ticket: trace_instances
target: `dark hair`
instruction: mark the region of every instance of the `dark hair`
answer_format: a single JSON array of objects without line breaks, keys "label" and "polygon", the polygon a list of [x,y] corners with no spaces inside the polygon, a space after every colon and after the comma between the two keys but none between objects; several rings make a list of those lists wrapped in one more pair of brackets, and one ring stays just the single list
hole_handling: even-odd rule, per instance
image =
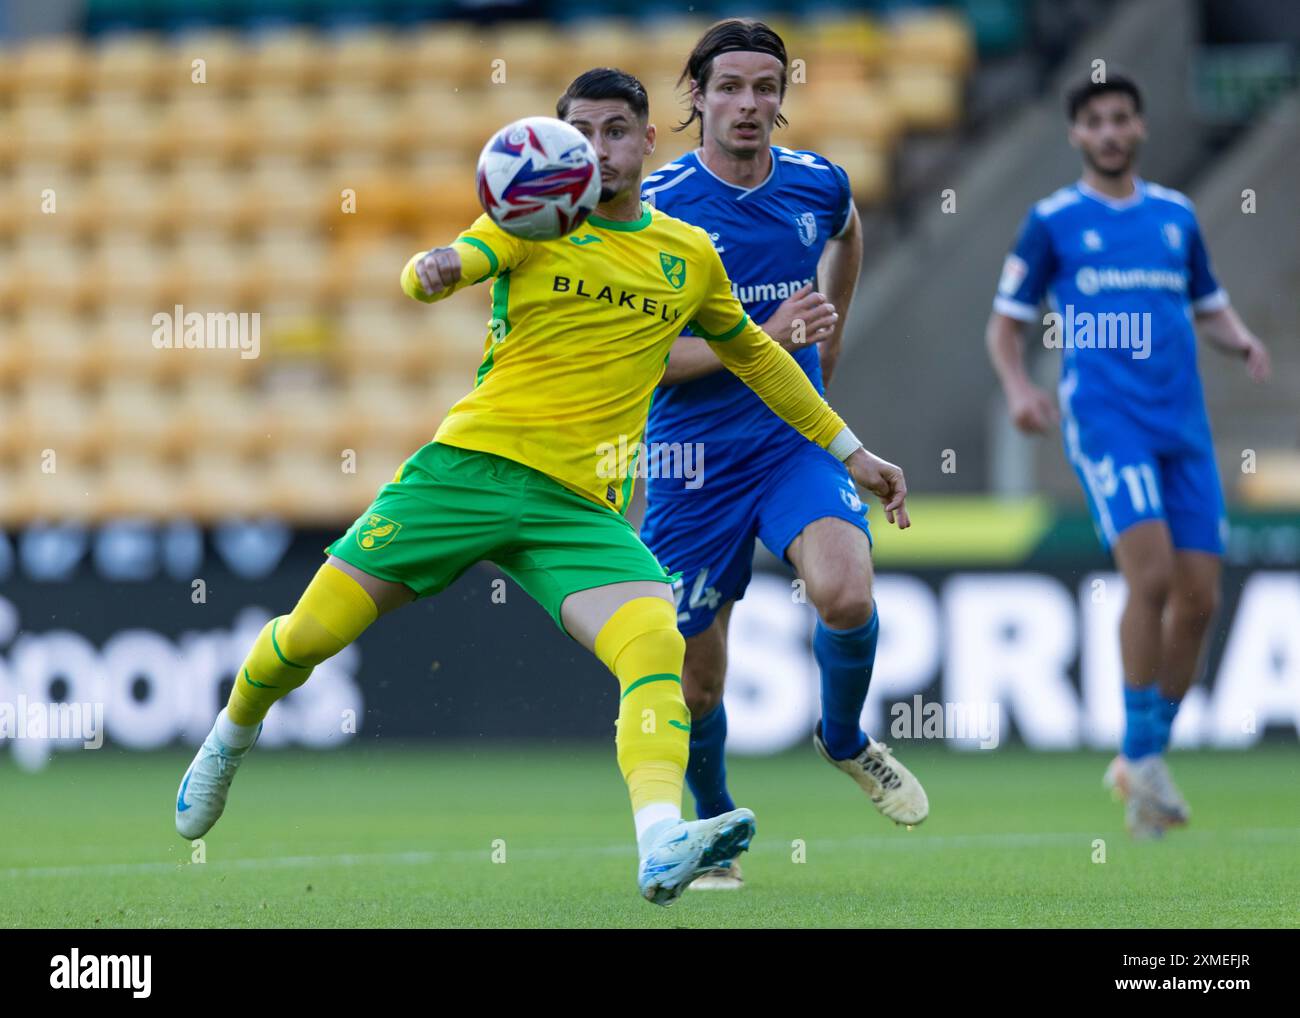
[{"label": "dark hair", "polygon": [[[720,54],[730,52],[760,52],[776,57],[781,64],[780,98],[784,99],[787,83],[786,71],[788,63],[784,42],[776,32],[763,22],[749,18],[733,18],[720,21],[711,26],[697,42],[677,82],[678,89],[694,80],[702,93],[706,89],[711,77],[713,60]],[[698,118],[701,144],[703,132],[703,115],[692,104],[689,116],[673,130],[678,131],[685,129]],[[786,118],[778,112],[775,125],[782,127],[787,124]]]},{"label": "dark hair", "polygon": [[1109,74],[1105,80],[1099,82],[1089,79],[1072,86],[1068,91],[1066,97],[1066,109],[1068,121],[1073,122],[1082,108],[1094,97],[1109,93],[1119,93],[1127,95],[1132,99],[1135,111],[1140,114],[1142,110],[1142,102],[1138,87],[1132,79],[1122,74]]},{"label": "dark hair", "polygon": [[649,103],[646,91],[639,79],[629,73],[613,68],[604,67],[588,70],[572,81],[556,102],[556,113],[558,118],[565,121],[572,100],[577,99],[599,100],[604,99],[621,99],[626,101],[636,116],[641,119],[649,119]]}]

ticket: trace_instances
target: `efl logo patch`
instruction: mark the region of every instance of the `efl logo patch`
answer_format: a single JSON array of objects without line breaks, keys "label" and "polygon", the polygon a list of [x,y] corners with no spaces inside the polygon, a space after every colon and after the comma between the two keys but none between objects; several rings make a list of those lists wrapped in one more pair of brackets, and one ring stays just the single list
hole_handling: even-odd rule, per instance
[{"label": "efl logo patch", "polygon": [[1014,254],[1009,254],[1005,259],[997,290],[1001,295],[1009,297],[1016,293],[1026,276],[1028,267],[1024,260]]},{"label": "efl logo patch", "polygon": [[364,524],[358,527],[356,540],[360,548],[364,550],[374,550],[386,546],[396,535],[402,525],[379,514],[369,514]]}]

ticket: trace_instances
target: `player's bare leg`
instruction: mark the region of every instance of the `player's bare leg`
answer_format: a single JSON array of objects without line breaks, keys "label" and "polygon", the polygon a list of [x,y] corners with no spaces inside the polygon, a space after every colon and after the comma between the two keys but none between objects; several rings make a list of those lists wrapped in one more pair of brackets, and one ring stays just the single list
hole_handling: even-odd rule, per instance
[{"label": "player's bare leg", "polygon": [[1164,615],[1161,636],[1161,662],[1155,703],[1156,727],[1160,750],[1151,766],[1151,782],[1168,822],[1175,825],[1188,822],[1190,809],[1169,775],[1164,750],[1168,747],[1172,726],[1182,700],[1201,671],[1211,626],[1217,611],[1220,597],[1221,559],[1217,555],[1201,551],[1179,550],[1174,553],[1173,578]]},{"label": "player's bare leg", "polygon": [[175,828],[184,838],[193,839],[206,834],[223,814],[234,774],[260,735],[263,720],[273,703],[304,683],[315,666],[342,650],[380,615],[414,599],[415,593],[406,586],[376,578],[331,555],[315,576],[290,614],[277,617],[265,626],[236,677],[231,696],[183,776],[176,799]]},{"label": "player's bare leg", "polygon": [[814,734],[814,745],[829,763],[850,775],[868,795],[880,813],[900,824],[915,825],[928,817],[928,799],[922,785],[906,767],[894,758],[889,748],[860,730],[859,719],[872,675],[878,626],[872,593],[873,573],[869,540],[865,532],[845,519],[826,517],[809,522],[785,552],[806,586],[807,597],[817,610],[820,621],[813,645],[822,675],[822,717]]},{"label": "player's bare leg", "polygon": [[[1188,808],[1170,778],[1164,758],[1160,716],[1160,682],[1166,668],[1165,649],[1167,622],[1174,588],[1177,558],[1166,523],[1162,520],[1144,521],[1124,531],[1114,543],[1114,556],[1129,590],[1120,622],[1120,647],[1125,679],[1125,731],[1122,752],[1109,765],[1103,781],[1118,796],[1126,800],[1126,824],[1132,836],[1139,839],[1159,838],[1167,827],[1187,822]],[[1187,656],[1185,621],[1179,618],[1176,655]],[[1184,665],[1185,683],[1190,683],[1200,651],[1198,642],[1190,668]]]},{"label": "player's bare leg", "polygon": [[681,683],[685,643],[677,629],[676,608],[669,584],[639,581],[606,585],[571,594],[561,605],[561,622],[572,637],[595,653],[618,678],[621,691],[617,743],[619,764],[631,794],[639,851],[638,884],[643,896],[658,905],[670,905],[697,877],[746,850],[755,830],[752,812],[740,808],[711,818],[689,822],[681,819],[681,795],[688,755],[690,723]]}]

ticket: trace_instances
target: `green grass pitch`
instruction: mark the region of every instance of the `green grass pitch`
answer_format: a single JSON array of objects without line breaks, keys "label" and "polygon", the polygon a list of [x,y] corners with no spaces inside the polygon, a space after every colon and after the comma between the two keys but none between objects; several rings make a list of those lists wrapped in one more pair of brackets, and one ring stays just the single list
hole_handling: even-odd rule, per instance
[{"label": "green grass pitch", "polygon": [[[899,752],[926,785],[933,809],[929,821],[910,832],[879,817],[854,784],[807,749],[764,759],[736,758],[730,764],[733,794],[758,814],[758,837],[743,863],[748,885],[741,893],[690,892],[668,911],[646,903],[636,894],[630,813],[611,747],[466,744],[432,749],[402,748],[254,754],[240,771],[227,813],[206,840],[206,862],[197,865],[171,825],[176,786],[190,754],[135,755],[108,751],[57,755],[43,772],[27,774],[0,758],[0,927],[413,927],[426,926],[629,927],[866,926],[1295,927],[1300,920],[1300,752],[1278,743],[1245,753],[1174,753],[1171,767],[1193,807],[1192,825],[1160,842],[1135,844],[1123,833],[1121,809],[1100,788],[1104,754],[956,753],[930,747]],[[1105,862],[1095,862],[1097,839],[1104,841]]]}]

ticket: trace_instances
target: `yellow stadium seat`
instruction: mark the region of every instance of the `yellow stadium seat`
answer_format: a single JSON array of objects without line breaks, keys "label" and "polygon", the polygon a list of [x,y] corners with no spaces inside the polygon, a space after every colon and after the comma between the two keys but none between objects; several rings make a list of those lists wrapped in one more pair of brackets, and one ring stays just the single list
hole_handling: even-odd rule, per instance
[{"label": "yellow stadium seat", "polygon": [[62,456],[58,459],[58,469],[52,473],[43,473],[30,457],[20,463],[18,486],[14,501],[18,504],[19,521],[25,523],[37,520],[68,522],[89,522],[99,517],[98,505],[100,490],[98,471],[89,463]]},{"label": "yellow stadium seat", "polygon": [[957,78],[968,73],[975,60],[974,43],[969,26],[959,14],[943,11],[916,11],[899,17],[891,23],[887,41],[886,58],[893,67],[925,67]]},{"label": "yellow stadium seat", "polygon": [[181,437],[174,429],[176,418],[176,400],[172,387],[155,383],[146,379],[118,376],[107,379],[103,384],[95,411],[94,427],[100,448],[110,452],[133,451],[154,456],[175,447]]},{"label": "yellow stadium seat", "polygon": [[201,90],[202,86],[193,86],[174,94],[170,102],[161,109],[160,135],[157,143],[162,153],[180,158],[192,157],[196,153],[202,153],[205,158],[220,159],[244,154],[251,147],[252,131],[238,104],[214,91]]},{"label": "yellow stadium seat", "polygon": [[267,509],[262,472],[253,462],[228,449],[216,448],[196,449],[174,468],[176,484],[175,507],[180,513],[205,522],[212,522],[233,516],[247,517],[265,513]]},{"label": "yellow stadium seat", "polygon": [[161,83],[161,75],[166,69],[163,46],[157,36],[144,33],[115,33],[105,37],[90,47],[89,87],[94,94],[116,93],[136,94],[150,92]]},{"label": "yellow stadium seat", "polygon": [[175,298],[183,304],[211,303],[235,310],[247,310],[242,307],[249,289],[249,277],[256,274],[256,268],[251,265],[246,248],[232,240],[228,234],[212,228],[197,228],[180,233],[171,256],[172,278]]},{"label": "yellow stadium seat", "polygon": [[12,341],[28,354],[22,367],[28,379],[56,379],[75,383],[93,378],[96,352],[91,335],[81,320],[62,305],[43,304],[28,307],[23,315],[17,319]]},{"label": "yellow stadium seat", "polygon": [[287,292],[302,296],[318,296],[325,290],[327,259],[324,247],[312,232],[276,226],[255,235],[250,253],[249,270],[266,290]]},{"label": "yellow stadium seat", "polygon": [[147,164],[128,158],[111,158],[97,161],[87,181],[87,200],[92,220],[88,225],[95,230],[110,231],[115,229],[150,230],[170,220],[166,199],[168,178],[152,171]]},{"label": "yellow stadium seat", "polygon": [[243,38],[231,32],[212,29],[197,29],[186,32],[170,41],[165,52],[160,58],[159,85],[166,91],[178,95],[196,89],[202,89],[214,92],[226,92],[244,87],[249,74],[249,58]]},{"label": "yellow stadium seat", "polygon": [[532,22],[502,22],[489,37],[488,46],[500,64],[488,63],[485,81],[498,81],[503,74],[507,83],[518,77],[548,79],[567,72],[571,65],[567,54],[557,42],[556,30],[544,23]]},{"label": "yellow stadium seat", "polygon": [[318,55],[328,79],[352,88],[361,85],[383,85],[401,79],[406,72],[400,60],[395,36],[391,31],[371,28],[354,30],[339,34],[321,46]]},{"label": "yellow stadium seat", "polygon": [[1252,473],[1242,473],[1236,485],[1236,494],[1248,505],[1275,509],[1300,507],[1300,450],[1290,448],[1260,449],[1256,459],[1256,470]]},{"label": "yellow stadium seat", "polygon": [[163,253],[152,239],[143,233],[132,231],[116,231],[101,234],[101,241],[88,269],[98,285],[122,297],[139,299],[146,302],[161,303],[169,281],[171,268]]},{"label": "yellow stadium seat", "polygon": [[557,30],[555,44],[557,50],[566,54],[569,66],[575,69],[575,74],[592,67],[614,67],[624,69],[636,59],[642,45],[636,27],[630,22],[619,19],[593,19],[569,28]]},{"label": "yellow stadium seat", "polygon": [[856,137],[874,144],[888,147],[894,145],[903,126],[891,92],[875,83],[841,82],[793,87],[784,108],[792,130],[803,144],[793,147],[807,147],[812,138],[829,134]]},{"label": "yellow stadium seat", "polygon": [[136,449],[117,450],[103,461],[97,508],[99,514],[106,517],[135,516],[157,519],[173,517],[182,483],[169,462]]},{"label": "yellow stadium seat", "polygon": [[330,74],[330,70],[323,59],[319,38],[312,33],[302,29],[287,29],[258,37],[247,53],[247,87],[253,91],[275,85],[308,88]]},{"label": "yellow stadium seat", "polygon": [[264,447],[268,439],[270,403],[247,385],[240,384],[229,378],[215,378],[196,372],[181,380],[176,407],[175,427],[188,449],[220,448],[243,454],[249,454]]},{"label": "yellow stadium seat", "polygon": [[342,458],[326,452],[312,452],[297,448],[280,446],[273,450],[267,459],[263,485],[266,508],[274,513],[306,523],[328,524],[352,518],[360,510],[355,498],[357,487],[354,474],[344,473]]},{"label": "yellow stadium seat", "polygon": [[402,61],[407,70],[407,81],[414,82],[436,81],[452,83],[488,81],[493,57],[488,34],[465,23],[435,23],[416,30],[404,40],[399,49]]},{"label": "yellow stadium seat", "polygon": [[89,147],[84,113],[55,95],[39,92],[22,94],[20,102],[13,107],[11,119],[15,155],[24,160],[50,159],[70,163],[85,157]]},{"label": "yellow stadium seat", "polygon": [[47,449],[53,452],[55,470],[60,469],[60,458],[65,456],[73,460],[80,459],[96,445],[90,401],[85,391],[66,380],[52,377],[28,377],[20,387],[15,425],[21,448],[31,455],[41,455]]},{"label": "yellow stadium seat", "polygon": [[855,202],[860,205],[877,204],[889,197],[891,174],[889,150],[876,147],[858,137],[848,136],[831,136],[821,138],[814,148],[827,158],[842,166],[848,175],[852,186]]},{"label": "yellow stadium seat", "polygon": [[122,157],[146,160],[162,147],[162,134],[159,127],[163,107],[150,99],[127,95],[105,93],[95,96],[87,111],[85,129],[88,133],[88,144],[96,159]]},{"label": "yellow stadium seat", "polygon": [[956,126],[960,119],[962,102],[962,84],[960,79],[947,71],[898,66],[891,68],[885,79],[887,90],[903,124],[910,129],[928,131],[948,130]]},{"label": "yellow stadium seat", "polygon": [[38,94],[69,95],[83,87],[87,80],[89,65],[86,53],[80,41],[74,35],[56,35],[40,37],[25,44],[14,53],[13,87],[16,94],[30,96]]},{"label": "yellow stadium seat", "polygon": [[269,85],[257,89],[250,95],[244,113],[250,134],[252,150],[257,154],[274,153],[300,154],[311,151],[315,145],[322,108],[319,100],[282,86]]},{"label": "yellow stadium seat", "polygon": [[243,200],[238,178],[221,163],[209,156],[183,158],[177,163],[160,196],[169,222],[178,226],[190,227],[231,228],[236,220]]},{"label": "yellow stadium seat", "polygon": [[33,303],[60,301],[78,298],[93,282],[85,272],[76,272],[76,266],[85,261],[82,249],[71,237],[60,234],[45,234],[29,232],[20,237],[14,251],[14,283],[23,301]]},{"label": "yellow stadium seat", "polygon": [[155,304],[129,305],[115,295],[115,299],[122,302],[101,310],[94,340],[102,368],[106,372],[128,377],[153,377],[165,373],[174,351],[156,349],[152,342],[155,327],[151,317],[162,310]]},{"label": "yellow stadium seat", "polygon": [[340,82],[326,92],[313,128],[315,144],[319,149],[360,148],[374,149],[385,146],[400,128],[401,110],[386,94],[371,88],[360,88],[349,82]]}]

